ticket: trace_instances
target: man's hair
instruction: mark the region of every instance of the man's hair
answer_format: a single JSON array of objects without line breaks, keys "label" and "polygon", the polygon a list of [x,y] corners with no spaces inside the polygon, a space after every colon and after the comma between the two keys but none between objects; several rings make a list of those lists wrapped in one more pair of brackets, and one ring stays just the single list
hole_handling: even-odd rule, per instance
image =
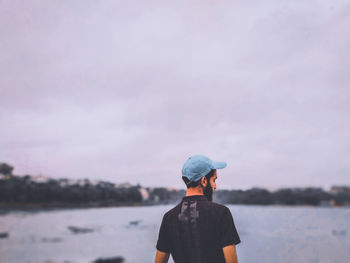
[{"label": "man's hair", "polygon": [[[195,182],[191,182],[187,177],[183,176],[182,177],[182,178],[185,183],[187,187],[188,188],[193,187],[197,187],[200,183],[201,179],[199,179],[199,180]],[[213,169],[206,175],[205,176],[207,179],[209,184],[210,179],[214,174],[215,170]]]}]

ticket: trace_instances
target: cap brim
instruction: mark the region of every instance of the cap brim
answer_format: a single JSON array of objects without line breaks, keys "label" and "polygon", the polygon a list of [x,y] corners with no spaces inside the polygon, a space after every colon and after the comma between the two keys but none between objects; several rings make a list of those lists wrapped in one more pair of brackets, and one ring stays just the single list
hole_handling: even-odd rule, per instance
[{"label": "cap brim", "polygon": [[213,169],[222,169],[226,167],[228,165],[224,162],[213,162],[212,165],[213,165]]}]

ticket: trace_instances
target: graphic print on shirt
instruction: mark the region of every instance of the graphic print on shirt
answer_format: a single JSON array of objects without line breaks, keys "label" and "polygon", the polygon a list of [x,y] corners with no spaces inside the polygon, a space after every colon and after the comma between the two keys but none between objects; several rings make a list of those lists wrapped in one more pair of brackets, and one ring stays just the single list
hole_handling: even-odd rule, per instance
[{"label": "graphic print on shirt", "polygon": [[197,219],[199,216],[199,212],[197,209],[197,202],[195,201],[190,201],[190,204],[188,201],[184,201],[181,208],[181,212],[178,216],[178,219],[182,222],[187,222],[189,221],[196,224]]},{"label": "graphic print on shirt", "polygon": [[200,236],[199,229],[197,225],[197,220],[199,217],[199,212],[197,209],[197,201],[192,200],[190,201],[184,201],[181,208],[181,213],[177,216],[180,222],[181,228],[181,234],[183,234],[183,239],[188,245],[189,250],[187,256],[188,262],[193,263],[201,263],[200,242]]}]

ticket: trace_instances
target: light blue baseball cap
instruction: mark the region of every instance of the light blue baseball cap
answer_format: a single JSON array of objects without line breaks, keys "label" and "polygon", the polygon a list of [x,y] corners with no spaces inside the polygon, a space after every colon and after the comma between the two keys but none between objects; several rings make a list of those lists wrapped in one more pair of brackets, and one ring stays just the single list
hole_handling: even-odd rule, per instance
[{"label": "light blue baseball cap", "polygon": [[190,181],[195,182],[199,180],[204,176],[208,174],[212,169],[221,169],[226,167],[228,165],[224,162],[214,162],[210,159],[207,157],[203,155],[196,155],[188,158],[188,159],[184,164],[182,170],[182,175],[188,178]]}]

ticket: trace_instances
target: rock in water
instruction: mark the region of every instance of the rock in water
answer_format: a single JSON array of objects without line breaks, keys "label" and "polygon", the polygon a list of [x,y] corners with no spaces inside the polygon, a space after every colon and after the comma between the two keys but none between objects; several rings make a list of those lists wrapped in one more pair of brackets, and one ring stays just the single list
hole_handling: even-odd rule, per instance
[{"label": "rock in water", "polygon": [[137,225],[142,221],[140,220],[133,220],[135,221],[130,221],[129,224],[132,225]]},{"label": "rock in water", "polygon": [[7,238],[9,236],[7,232],[0,232],[0,238]]},{"label": "rock in water", "polygon": [[92,229],[88,228],[84,228],[72,226],[68,226],[68,229],[75,234],[87,233],[95,231]]},{"label": "rock in water", "polygon": [[94,261],[93,263],[122,263],[124,262],[124,258],[122,257],[115,257],[111,258],[100,258]]}]

